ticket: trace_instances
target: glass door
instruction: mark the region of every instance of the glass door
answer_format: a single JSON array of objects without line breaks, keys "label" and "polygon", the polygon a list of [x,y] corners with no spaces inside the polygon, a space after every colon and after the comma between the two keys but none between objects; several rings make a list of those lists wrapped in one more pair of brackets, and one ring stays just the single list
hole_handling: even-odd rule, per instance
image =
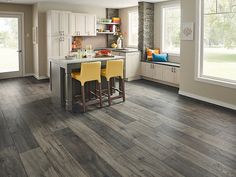
[{"label": "glass door", "polygon": [[22,65],[23,67],[22,58],[22,29],[22,16],[20,15],[15,14],[11,14],[1,13],[0,11],[0,79],[5,78],[19,77],[23,76],[23,72]]}]

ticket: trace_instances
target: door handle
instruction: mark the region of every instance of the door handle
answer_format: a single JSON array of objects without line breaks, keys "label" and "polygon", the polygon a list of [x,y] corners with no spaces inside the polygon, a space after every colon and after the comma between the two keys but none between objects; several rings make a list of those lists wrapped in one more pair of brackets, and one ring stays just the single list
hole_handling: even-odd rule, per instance
[{"label": "door handle", "polygon": [[22,51],[23,50],[19,50],[15,52],[21,53]]}]

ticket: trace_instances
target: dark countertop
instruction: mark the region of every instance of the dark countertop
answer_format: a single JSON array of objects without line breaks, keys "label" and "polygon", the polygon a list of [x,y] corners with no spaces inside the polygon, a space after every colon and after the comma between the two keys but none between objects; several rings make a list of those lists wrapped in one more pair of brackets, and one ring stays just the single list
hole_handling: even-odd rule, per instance
[{"label": "dark countertop", "polygon": [[180,63],[168,62],[160,62],[150,61],[144,60],[146,61],[141,61],[144,62],[156,64],[164,65],[176,67],[180,67]]},{"label": "dark countertop", "polygon": [[133,48],[125,48],[121,49],[111,48],[96,48],[95,51],[105,49],[110,50],[115,52],[130,53],[134,52],[138,52],[140,50]]}]

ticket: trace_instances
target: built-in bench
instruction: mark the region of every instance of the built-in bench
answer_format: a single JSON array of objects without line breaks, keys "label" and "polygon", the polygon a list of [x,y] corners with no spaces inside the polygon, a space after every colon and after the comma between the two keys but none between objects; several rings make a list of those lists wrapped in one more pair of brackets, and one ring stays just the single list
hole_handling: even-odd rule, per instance
[{"label": "built-in bench", "polygon": [[180,63],[166,62],[160,62],[146,61],[142,61],[141,64],[141,74],[144,79],[146,79],[162,83],[173,86],[178,87],[179,85]]}]

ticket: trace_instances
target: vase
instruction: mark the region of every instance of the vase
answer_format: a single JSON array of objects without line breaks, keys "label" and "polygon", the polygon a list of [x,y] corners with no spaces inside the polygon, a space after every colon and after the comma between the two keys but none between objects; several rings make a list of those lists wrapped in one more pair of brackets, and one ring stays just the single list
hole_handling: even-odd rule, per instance
[{"label": "vase", "polygon": [[119,37],[117,40],[117,47],[118,49],[122,49],[123,45],[122,47],[122,39]]}]

